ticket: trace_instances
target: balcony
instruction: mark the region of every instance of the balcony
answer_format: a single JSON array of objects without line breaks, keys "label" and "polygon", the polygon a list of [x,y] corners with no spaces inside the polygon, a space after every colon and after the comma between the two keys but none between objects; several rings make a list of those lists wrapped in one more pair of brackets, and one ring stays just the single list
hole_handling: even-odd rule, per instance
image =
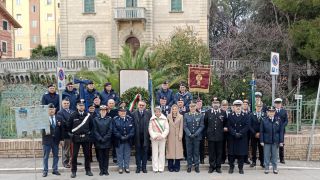
[{"label": "balcony", "polygon": [[114,11],[114,19],[117,21],[145,21],[146,19],[146,9],[141,7],[121,7],[119,8],[115,8]]}]

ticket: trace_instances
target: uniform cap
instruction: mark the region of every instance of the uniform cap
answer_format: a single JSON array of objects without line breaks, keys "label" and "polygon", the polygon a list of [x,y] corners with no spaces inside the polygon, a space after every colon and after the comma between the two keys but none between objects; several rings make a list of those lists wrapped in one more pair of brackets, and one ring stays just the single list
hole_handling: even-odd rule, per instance
[{"label": "uniform cap", "polygon": [[255,92],[255,96],[257,96],[262,97],[262,93],[260,92]]},{"label": "uniform cap", "polygon": [[240,100],[235,100],[233,103],[233,105],[242,105],[244,103]]},{"label": "uniform cap", "polygon": [[282,99],[280,98],[276,98],[274,101],[274,103],[282,103]]}]

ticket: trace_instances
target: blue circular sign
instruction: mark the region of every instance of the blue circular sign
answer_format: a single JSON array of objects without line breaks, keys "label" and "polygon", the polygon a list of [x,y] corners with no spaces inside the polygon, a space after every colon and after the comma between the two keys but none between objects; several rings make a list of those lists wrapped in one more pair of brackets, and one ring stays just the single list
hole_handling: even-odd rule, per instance
[{"label": "blue circular sign", "polygon": [[63,69],[59,69],[58,74],[59,80],[62,81],[64,80],[65,75]]},{"label": "blue circular sign", "polygon": [[279,62],[278,59],[277,55],[274,55],[272,58],[272,62],[273,66],[277,66]]}]

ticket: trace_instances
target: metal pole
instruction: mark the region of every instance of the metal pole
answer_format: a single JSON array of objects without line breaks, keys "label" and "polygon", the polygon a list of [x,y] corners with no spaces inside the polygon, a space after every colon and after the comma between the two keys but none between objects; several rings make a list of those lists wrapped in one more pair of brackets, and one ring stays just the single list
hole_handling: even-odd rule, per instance
[{"label": "metal pole", "polygon": [[274,105],[275,93],[275,75],[272,75],[272,105]]},{"label": "metal pole", "polygon": [[315,123],[317,115],[318,107],[319,103],[320,87],[320,79],[319,82],[317,95],[315,107],[314,114],[313,118],[312,129],[310,133],[310,136],[308,148],[307,163],[310,159],[311,153],[311,151],[314,141],[314,133]]},{"label": "metal pole", "polygon": [[[299,109],[300,105],[300,100],[298,97],[296,107],[296,128],[297,126],[296,134],[298,134],[299,130],[299,117],[300,107]],[[298,79],[297,93],[295,94],[300,95],[300,85],[301,87],[300,80],[300,76]]]}]

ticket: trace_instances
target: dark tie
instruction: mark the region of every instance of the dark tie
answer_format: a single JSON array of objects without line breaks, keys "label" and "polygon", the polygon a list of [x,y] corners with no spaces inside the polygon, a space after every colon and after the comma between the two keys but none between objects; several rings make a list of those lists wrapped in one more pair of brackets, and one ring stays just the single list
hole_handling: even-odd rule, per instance
[{"label": "dark tie", "polygon": [[55,128],[56,124],[55,126],[55,122],[53,116],[51,116],[51,124],[52,128]]},{"label": "dark tie", "polygon": [[140,115],[143,116],[143,111],[140,111]]}]

